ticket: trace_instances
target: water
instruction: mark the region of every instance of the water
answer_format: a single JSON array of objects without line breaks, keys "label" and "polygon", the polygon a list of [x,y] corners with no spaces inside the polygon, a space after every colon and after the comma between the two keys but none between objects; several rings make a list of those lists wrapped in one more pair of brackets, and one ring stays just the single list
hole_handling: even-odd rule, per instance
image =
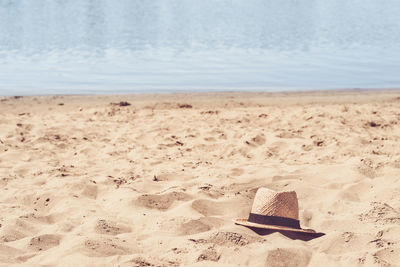
[{"label": "water", "polygon": [[268,91],[351,88],[400,88],[400,1],[394,0],[150,0],[0,0],[0,95],[108,93],[161,92],[200,90],[259,90]]}]

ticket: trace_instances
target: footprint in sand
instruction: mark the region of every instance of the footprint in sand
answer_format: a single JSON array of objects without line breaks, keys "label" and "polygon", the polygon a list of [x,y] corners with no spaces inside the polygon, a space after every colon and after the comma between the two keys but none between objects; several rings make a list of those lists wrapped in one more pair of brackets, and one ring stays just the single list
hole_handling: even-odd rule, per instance
[{"label": "footprint in sand", "polygon": [[201,221],[201,219],[197,219],[199,220],[192,220],[181,225],[180,230],[181,235],[190,235],[208,231],[212,229],[212,226],[211,226],[206,223]]},{"label": "footprint in sand", "polygon": [[201,261],[211,261],[218,262],[221,256],[214,247],[209,247],[200,254],[197,260],[198,262]]},{"label": "footprint in sand", "polygon": [[230,175],[235,176],[239,176],[243,174],[244,172],[244,170],[240,168],[233,168],[231,171]]},{"label": "footprint in sand", "polygon": [[246,145],[247,144],[251,146],[255,146],[254,147],[260,146],[266,143],[266,139],[264,135],[265,134],[259,134],[254,137],[250,139],[252,140],[246,141]]},{"label": "footprint in sand", "polygon": [[0,241],[3,242],[10,242],[14,241],[19,240],[29,235],[23,231],[23,230],[18,229],[17,231],[14,227],[4,227],[0,233]]},{"label": "footprint in sand", "polygon": [[189,239],[192,241],[196,243],[209,243],[215,245],[230,247],[234,246],[238,247],[245,246],[252,243],[259,242],[266,242],[266,240],[261,237],[257,236],[253,236],[232,232],[231,232],[220,231],[213,234],[206,239]]},{"label": "footprint in sand", "polygon": [[192,203],[192,208],[201,214],[205,216],[211,216],[222,215],[226,216],[228,210],[232,210],[232,207],[235,206],[235,203],[221,202],[214,201],[203,199],[197,199],[199,200],[194,200]]},{"label": "footprint in sand", "polygon": [[3,225],[0,230],[0,240],[3,242],[10,242],[22,239],[23,238],[34,235],[38,233],[38,228],[34,224],[41,223],[48,223],[42,219],[28,218],[30,216],[26,216],[22,216],[19,218],[10,221]]},{"label": "footprint in sand", "polygon": [[246,198],[247,200],[251,200],[251,203],[243,203],[243,206],[247,204],[251,206],[251,204],[259,187],[265,185],[265,179],[256,179],[258,180],[254,180],[247,183],[235,183],[228,185],[222,187],[221,189],[227,194],[232,192],[236,195],[240,195],[242,197]]},{"label": "footprint in sand", "polygon": [[400,249],[398,248],[387,248],[380,250],[373,254],[374,262],[382,266],[397,266],[398,264],[398,256],[396,255],[400,255]]},{"label": "footprint in sand", "polygon": [[216,199],[221,197],[225,195],[224,194],[223,190],[216,188],[214,188],[214,186],[210,184],[206,184],[197,188],[199,189],[198,193],[202,193],[208,196],[209,197]]},{"label": "footprint in sand", "polygon": [[359,167],[358,165],[358,169],[359,173],[365,176],[370,178],[374,178],[378,176],[377,175],[376,171],[372,167],[364,165],[360,165]]},{"label": "footprint in sand", "polygon": [[355,191],[346,190],[342,190],[337,193],[337,197],[335,198],[345,200],[353,202],[360,202],[360,199],[358,195]]},{"label": "footprint in sand", "polygon": [[269,251],[266,262],[266,266],[277,267],[306,267],[310,261],[313,253],[305,249],[299,248],[278,248],[271,251]]},{"label": "footprint in sand", "polygon": [[[25,253],[25,251],[14,248],[11,247],[6,245],[0,244],[0,262],[4,264],[6,264],[6,263],[11,265],[13,263],[20,263],[20,260],[15,258]],[[6,266],[8,265],[3,265]]]},{"label": "footprint in sand", "polygon": [[101,219],[97,221],[95,228],[95,232],[99,234],[116,235],[123,233],[126,233],[131,232],[131,228],[129,226],[125,225],[115,222],[102,219]]},{"label": "footprint in sand", "polygon": [[156,209],[164,211],[170,208],[175,201],[187,201],[191,199],[191,198],[188,194],[181,192],[171,192],[164,194],[160,195],[154,194],[146,194],[139,197],[138,198],[135,202],[135,204],[141,206],[152,209]]},{"label": "footprint in sand", "polygon": [[139,251],[134,244],[129,244],[124,240],[116,238],[101,238],[99,239],[87,239],[84,243],[84,248],[79,251],[90,257],[106,257],[116,255],[125,255],[134,253]]},{"label": "footprint in sand", "polygon": [[82,190],[82,195],[83,195],[87,197],[93,199],[97,199],[98,189],[97,185],[85,185]]},{"label": "footprint in sand", "polygon": [[214,228],[217,228],[222,226],[223,224],[223,220],[217,218],[209,217],[202,217],[200,218],[195,220],[191,220],[181,225],[179,231],[181,235],[190,235],[208,231]]},{"label": "footprint in sand", "polygon": [[379,223],[384,224],[399,224],[400,222],[400,211],[395,209],[388,204],[387,203],[375,202],[370,202],[371,207],[372,208],[368,211],[359,215],[359,220],[362,221],[367,221]]},{"label": "footprint in sand", "polygon": [[361,161],[357,168],[358,168],[359,173],[365,176],[370,178],[374,178],[378,176],[378,172],[377,171],[381,166],[382,165],[378,163],[378,164],[376,163],[372,160],[368,158],[364,158],[366,159],[361,159]]},{"label": "footprint in sand", "polygon": [[44,234],[46,235],[42,235],[35,237],[31,239],[29,244],[29,248],[36,251],[42,251],[47,250],[51,248],[59,245],[61,238],[61,236],[52,234]]},{"label": "footprint in sand", "polygon": [[47,215],[45,216],[39,215],[35,213],[28,213],[30,214],[23,215],[18,218],[27,222],[33,223],[52,224],[54,224],[56,221],[56,216],[54,215]]}]

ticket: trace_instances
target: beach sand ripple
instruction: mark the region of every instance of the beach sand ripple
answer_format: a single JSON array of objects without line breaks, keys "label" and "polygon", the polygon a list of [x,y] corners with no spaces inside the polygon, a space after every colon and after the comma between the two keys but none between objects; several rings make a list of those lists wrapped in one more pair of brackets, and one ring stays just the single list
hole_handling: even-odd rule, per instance
[{"label": "beach sand ripple", "polygon": [[[51,266],[325,266],[397,266],[400,261],[400,155],[400,92],[394,91],[307,92],[303,93],[223,93],[111,96],[55,96],[0,98],[0,265]],[[302,227],[314,229],[326,235],[313,239],[293,234],[270,231],[256,231],[234,224],[233,219],[248,217],[255,193],[260,186],[276,190],[296,190],[299,201],[299,214]]]}]

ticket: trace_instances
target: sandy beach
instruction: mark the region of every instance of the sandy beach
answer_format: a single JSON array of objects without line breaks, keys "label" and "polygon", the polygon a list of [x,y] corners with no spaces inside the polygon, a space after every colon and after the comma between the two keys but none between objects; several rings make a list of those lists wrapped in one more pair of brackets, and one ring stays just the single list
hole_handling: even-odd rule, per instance
[{"label": "sandy beach", "polygon": [[[397,266],[400,259],[400,90],[387,91],[343,91],[291,93],[207,93],[147,95],[0,97],[0,266]],[[295,190],[298,197],[301,226],[325,233],[322,237],[309,240],[276,232],[260,235],[248,228],[234,224],[233,219],[248,217],[256,190],[261,187],[279,191]]]}]

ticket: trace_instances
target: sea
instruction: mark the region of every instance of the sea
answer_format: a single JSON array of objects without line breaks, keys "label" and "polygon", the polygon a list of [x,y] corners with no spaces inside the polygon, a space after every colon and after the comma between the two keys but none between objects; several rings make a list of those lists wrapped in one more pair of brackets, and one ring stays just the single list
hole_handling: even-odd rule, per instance
[{"label": "sea", "polygon": [[343,89],[400,88],[400,0],[394,0],[0,0],[0,95],[107,94],[180,92],[205,91],[289,91]]}]

